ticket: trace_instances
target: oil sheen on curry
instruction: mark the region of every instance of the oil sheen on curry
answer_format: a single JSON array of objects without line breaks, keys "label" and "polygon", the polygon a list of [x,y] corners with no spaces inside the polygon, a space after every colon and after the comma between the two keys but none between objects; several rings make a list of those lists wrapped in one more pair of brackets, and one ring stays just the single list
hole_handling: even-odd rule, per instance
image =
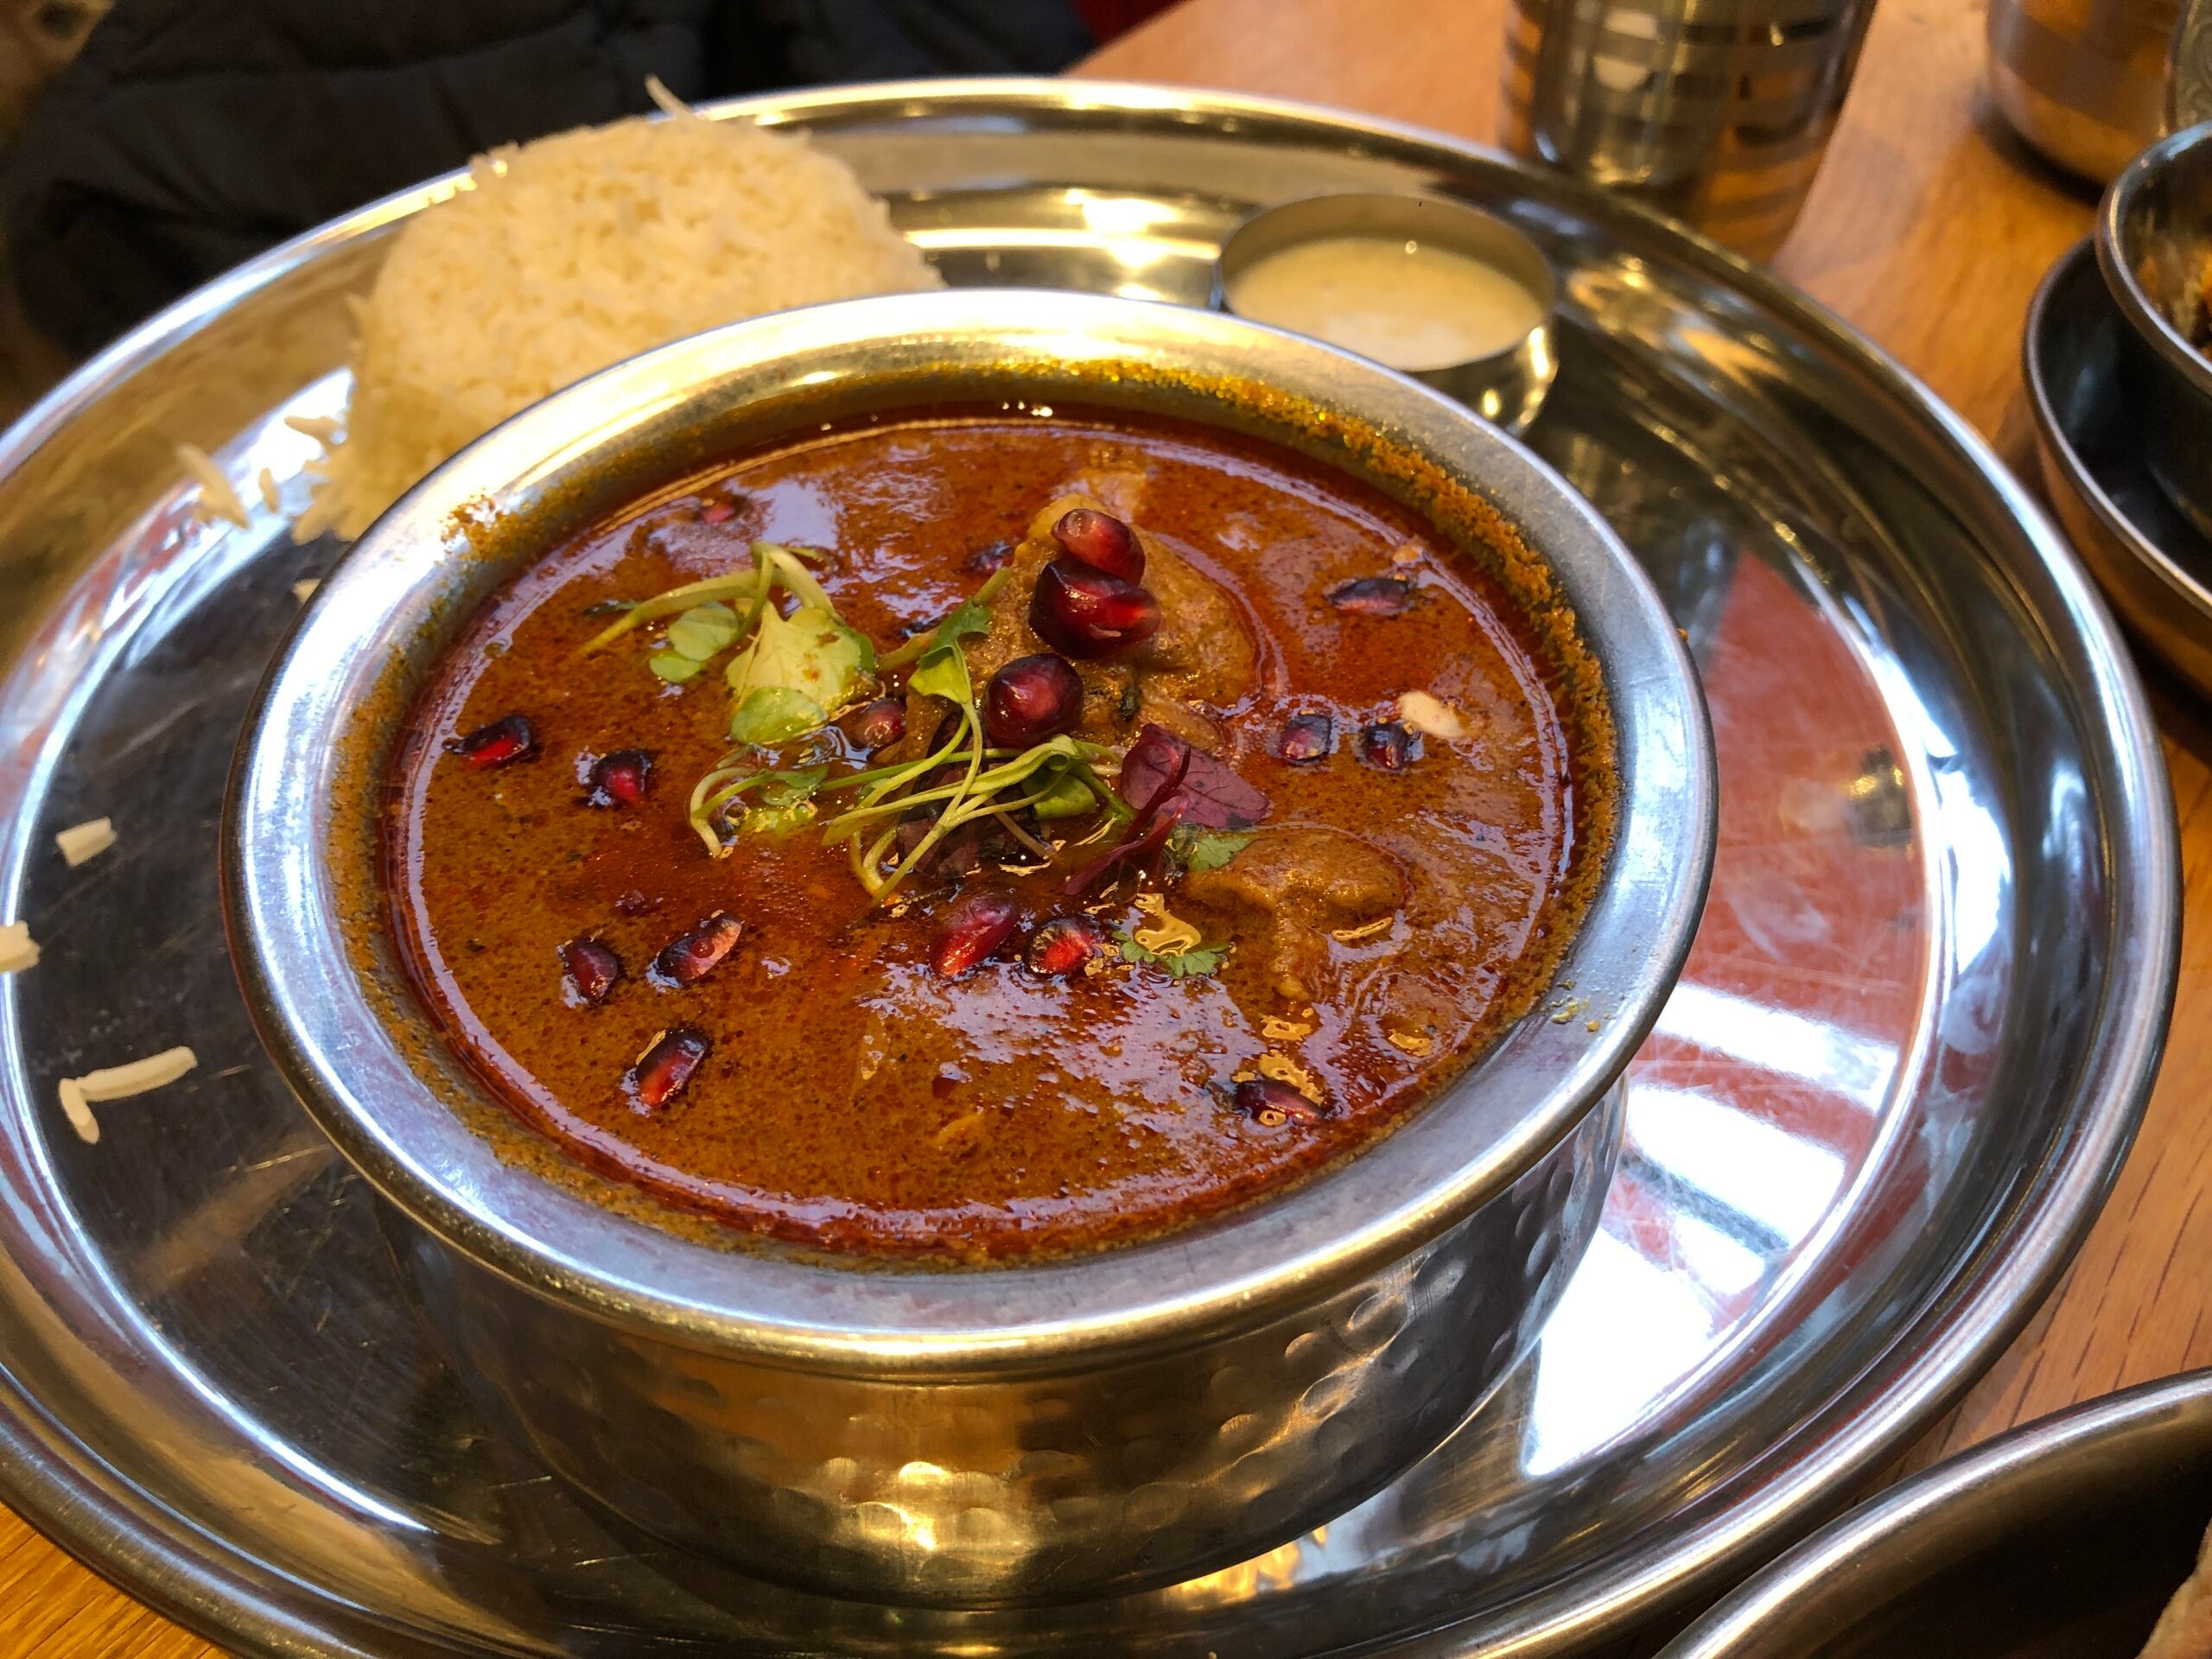
[{"label": "oil sheen on curry", "polygon": [[397,931],[411,974],[466,1059],[521,1116],[585,1163],[741,1230],[835,1250],[976,1260],[1095,1248],[1217,1214],[1356,1151],[1440,1088],[1548,984],[1605,835],[1611,732],[1565,620],[1509,594],[1506,574],[1367,485],[1286,449],[1194,425],[1009,408],[877,418],[744,458],[552,551],[488,603],[416,705],[394,776],[385,850]]}]

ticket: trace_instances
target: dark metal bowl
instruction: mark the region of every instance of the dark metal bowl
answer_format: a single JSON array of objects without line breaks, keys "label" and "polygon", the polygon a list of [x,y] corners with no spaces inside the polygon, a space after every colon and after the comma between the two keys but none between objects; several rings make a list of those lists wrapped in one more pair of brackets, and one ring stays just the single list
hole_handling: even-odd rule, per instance
[{"label": "dark metal bowl", "polygon": [[[1444,1440],[1525,1350],[1594,1229],[1619,1137],[1617,1080],[1672,986],[1703,905],[1717,805],[1710,732],[1689,658],[1647,577],[1592,510],[1529,454],[1447,398],[1347,353],[1231,318],[1179,308],[1038,291],[967,290],[850,302],[734,325],[649,353],[556,394],[468,448],[382,518],[324,582],[265,683],[235,771],[225,850],[228,922],[262,1037],[323,1129],[395,1206],[397,1249],[469,1385],[555,1471],[648,1531],[785,1580],[874,1599],[968,1604],[1075,1596],[1185,1578],[1282,1543],[1377,1490]],[[1058,1262],[963,1271],[859,1266],[749,1247],[548,1154],[455,1060],[396,969],[375,877],[384,772],[411,695],[480,601],[557,537],[720,454],[863,410],[1008,397],[1107,404],[1265,433],[1360,472],[1363,432],[1487,497],[1549,565],[1601,670],[1618,730],[1618,827],[1599,887],[1560,973],[1599,1020],[1524,1020],[1431,1103],[1361,1155],[1292,1191],[1162,1239]]]},{"label": "dark metal bowl", "polygon": [[2025,1426],[1904,1482],[1837,1521],[1752,1579],[1665,1649],[1660,1659],[2133,1659],[2171,1593],[2187,1578],[2212,1513],[2212,1371],[2201,1371],[2115,1394]]},{"label": "dark metal bowl", "polygon": [[2040,474],[2056,515],[2106,594],[2133,632],[2204,695],[2212,696],[2212,544],[2182,515],[2145,467],[2142,412],[2120,386],[2120,361],[2128,331],[2097,271],[2094,246],[2086,239],[2054,264],[2031,304],[2023,344],[2023,371],[2036,425]]},{"label": "dark metal bowl", "polygon": [[[2133,408],[2148,467],[2166,494],[2202,534],[2212,537],[2212,361],[2182,334],[2167,311],[2174,293],[2212,251],[2212,122],[2173,134],[2146,149],[2114,179],[2101,206],[2095,234],[2099,265],[2126,327],[2122,332],[2120,365],[2122,385]],[[2146,274],[2159,291],[2145,289]]]}]

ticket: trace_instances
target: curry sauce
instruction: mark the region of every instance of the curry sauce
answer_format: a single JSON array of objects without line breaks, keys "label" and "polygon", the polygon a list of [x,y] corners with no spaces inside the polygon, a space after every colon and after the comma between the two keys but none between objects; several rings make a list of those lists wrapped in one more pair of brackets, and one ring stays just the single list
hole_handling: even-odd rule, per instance
[{"label": "curry sauce", "polygon": [[[1287,449],[1195,426],[1077,412],[991,408],[874,419],[738,460],[550,552],[486,605],[416,702],[391,776],[385,855],[395,931],[416,985],[473,1069],[522,1117],[586,1163],[745,1230],[833,1249],[975,1259],[1091,1248],[1217,1214],[1357,1150],[1444,1084],[1548,983],[1602,845],[1607,768],[1574,704],[1594,683],[1562,669],[1558,643],[1480,560],[1382,493]],[[721,578],[728,598],[675,614],[637,601]],[[770,646],[805,630],[780,681],[761,691]],[[823,718],[786,732],[788,706]]]}]

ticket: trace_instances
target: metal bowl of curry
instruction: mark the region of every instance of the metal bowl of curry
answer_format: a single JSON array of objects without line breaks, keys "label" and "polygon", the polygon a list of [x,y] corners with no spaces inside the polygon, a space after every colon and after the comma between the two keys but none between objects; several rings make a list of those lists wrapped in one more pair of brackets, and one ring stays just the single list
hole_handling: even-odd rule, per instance
[{"label": "metal bowl of curry", "polygon": [[1064,293],[967,290],[859,301],[760,319],[662,348],[557,394],[478,442],[392,508],[319,590],[267,678],[232,774],[224,889],[233,946],[262,1035],[319,1123],[382,1194],[394,1252],[469,1387],[555,1473],[646,1533],[799,1585],[893,1602],[974,1605],[1082,1597],[1188,1578],[1281,1544],[1381,1489],[1474,1410],[1533,1338],[1594,1229],[1619,1140],[1619,1076],[1671,987],[1702,907],[1715,835],[1712,743],[1694,670],[1651,585],[1593,511],[1521,447],[1419,384],[1326,346],[1217,314]]}]

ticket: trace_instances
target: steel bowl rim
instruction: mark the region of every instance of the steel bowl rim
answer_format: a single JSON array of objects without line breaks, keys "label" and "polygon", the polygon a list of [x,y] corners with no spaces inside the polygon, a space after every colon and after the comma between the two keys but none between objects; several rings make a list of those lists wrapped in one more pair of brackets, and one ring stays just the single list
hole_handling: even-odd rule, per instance
[{"label": "steel bowl rim", "polygon": [[[1409,1254],[1504,1189],[1582,1119],[1653,1025],[1694,937],[1713,862],[1718,798],[1711,734],[1695,672],[1654,588],[1603,520],[1541,462],[1471,412],[1414,381],[1334,347],[1235,317],[1183,307],[1046,290],[965,289],[842,302],[729,325],[615,365],[517,416],[431,474],[365,533],[322,582],[264,683],[238,751],[223,845],[233,950],[265,1044],[325,1133],[390,1200],[474,1262],[595,1316],[802,1365],[936,1374],[1058,1363],[1233,1328],[1313,1300]],[[1149,353],[1343,408],[1481,489],[1555,571],[1605,677],[1618,735],[1617,832],[1605,874],[1560,972],[1619,990],[1593,1033],[1557,1036],[1548,1009],[1532,1010],[1462,1077],[1357,1155],[1302,1184],[1198,1227],[1086,1255],[969,1274],[823,1267],[770,1252],[717,1250],[611,1212],[484,1161],[490,1149],[422,1084],[378,1060],[385,1088],[357,1084],[372,1050],[391,1044],[352,969],[324,986],[332,960],[348,961],[313,813],[332,787],[337,734],[364,687],[334,689],[330,664],[376,664],[394,619],[435,587],[439,529],[468,502],[501,499],[551,454],[573,469],[619,449],[636,423],[706,404],[716,387],[772,365],[787,374],[851,373],[851,353],[980,341],[1044,362],[1060,353],[1022,342],[1081,337],[1141,361]],[[1534,1046],[1557,1051],[1560,1070],[1510,1113],[1484,1076]],[[291,884],[310,866],[318,884],[308,903]]]},{"label": "steel bowl rim", "polygon": [[2019,1426],[1935,1465],[1849,1510],[1790,1549],[1738,1586],[1662,1650],[1657,1659],[1746,1659],[1773,1651],[1764,1624],[1789,1618],[1792,1604],[1845,1576],[1855,1581],[1924,1564],[1911,1558],[1919,1526],[1961,1504],[2000,1504],[2007,1490],[2053,1462],[2071,1460],[2126,1438],[2178,1408],[2212,1407],[2212,1369],[2159,1378],[2064,1408]]},{"label": "steel bowl rim", "polygon": [[2023,337],[2022,365],[2031,412],[2044,453],[2059,467],[2070,488],[2114,539],[2208,625],[2212,625],[2212,593],[2145,534],[2113,501],[2075,448],[2058,415],[2044,359],[2042,342],[2056,295],[2082,262],[2097,257],[2096,237],[2086,237],[2056,261],[2039,283],[2031,302]]},{"label": "steel bowl rim", "polygon": [[2178,373],[2199,397],[2212,403],[2212,360],[2190,344],[2139,285],[2128,247],[2128,220],[2138,199],[2168,167],[2212,140],[2212,120],[2168,135],[2149,146],[2114,178],[2100,203],[2094,233],[2098,261],[2107,285],[2125,321],[2170,369]]},{"label": "steel bowl rim", "polygon": [[[2063,540],[1983,439],[1913,373],[1828,308],[1743,257],[1632,200],[1554,174],[1543,187],[1595,224],[1630,227],[1672,246],[1684,262],[1800,327],[1857,374],[1929,424],[1932,451],[1962,468],[2013,516],[2089,658],[2070,688],[2104,715],[2116,789],[2114,868],[2126,873],[2123,938],[2132,942],[2113,971],[2151,982],[2153,995],[2120,1001],[2100,1021],[2101,1064],[2076,1086],[2082,1130],[2064,1166],[1993,1210],[2004,1249],[1961,1268],[1949,1288],[1919,1306],[1902,1342],[1877,1355],[1826,1410],[1789,1470],[1735,1503],[1722,1521],[1690,1526],[1662,1548],[1579,1571],[1568,1589],[1482,1618],[1484,1632],[1463,1641],[1448,1611],[1421,1624],[1434,1653],[1471,1653],[1499,1632],[1531,1645],[1592,1638],[1682,1601],[1747,1564],[1764,1539],[1808,1527],[1834,1494],[1872,1475],[1948,1406],[2023,1327],[2083,1239],[2132,1141],[2155,1069],[2173,995],[2178,927],[2178,856],[2161,754],[2139,683],[2112,668],[2121,643]],[[288,1655],[302,1641],[382,1641],[373,1616],[305,1589],[264,1563],[180,1530],[153,1500],[114,1481],[88,1454],[31,1436],[38,1404],[10,1386],[0,1424],[0,1495],[47,1533],[179,1621],[213,1638]],[[731,99],[704,107],[719,118],[785,120],[880,115],[886,108],[1170,114],[1178,119],[1263,122],[1340,142],[1344,135],[1526,172],[1503,153],[1444,130],[1297,100],[1132,82],[1007,77],[890,81]],[[412,186],[291,238],[208,283],[121,337],[44,396],[0,438],[0,472],[16,467],[112,385],[220,313],[317,257],[426,206],[460,174]]]}]

